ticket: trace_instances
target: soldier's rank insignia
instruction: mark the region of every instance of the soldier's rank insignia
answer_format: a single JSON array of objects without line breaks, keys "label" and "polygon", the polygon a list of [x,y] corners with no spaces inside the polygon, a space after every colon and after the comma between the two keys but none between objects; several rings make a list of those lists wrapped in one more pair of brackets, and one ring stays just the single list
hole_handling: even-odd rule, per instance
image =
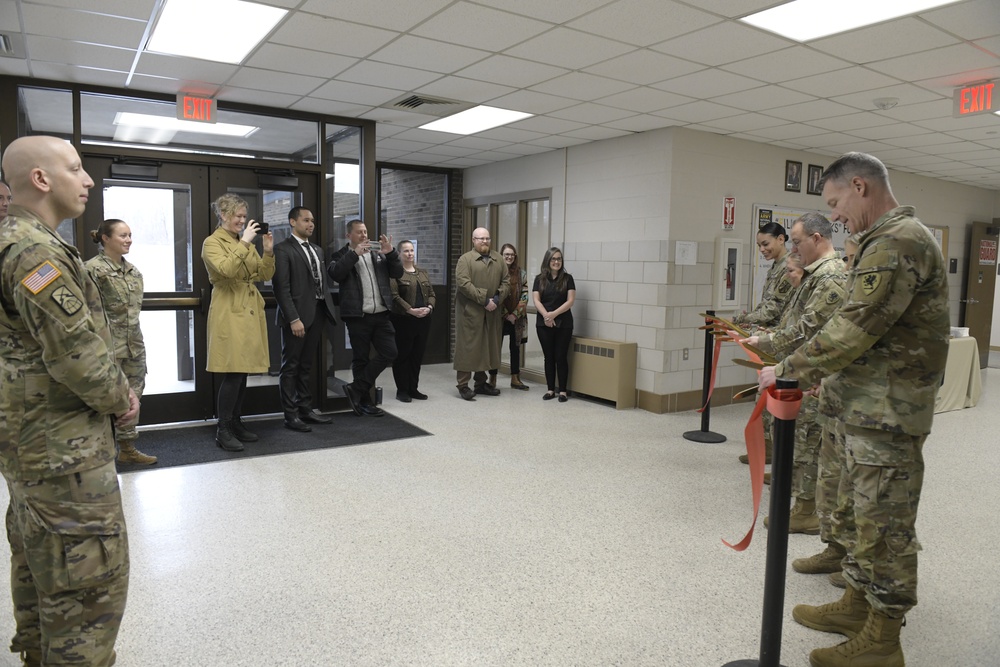
[{"label": "soldier's rank insignia", "polygon": [[868,273],[870,274],[865,274],[861,282],[861,289],[866,296],[869,296],[877,290],[881,283],[882,276],[878,273]]},{"label": "soldier's rank insignia", "polygon": [[65,286],[61,286],[52,293],[52,298],[63,310],[66,314],[71,316],[77,313],[81,308],[83,304],[82,300],[74,294],[70,289]]}]

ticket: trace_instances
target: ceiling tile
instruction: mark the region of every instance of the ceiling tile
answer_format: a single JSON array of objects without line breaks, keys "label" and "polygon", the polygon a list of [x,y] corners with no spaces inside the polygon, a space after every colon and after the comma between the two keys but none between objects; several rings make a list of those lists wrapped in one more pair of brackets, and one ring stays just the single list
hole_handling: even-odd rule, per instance
[{"label": "ceiling tile", "polygon": [[[516,89],[490,82],[454,76],[444,76],[425,86],[422,86],[414,91],[426,95],[458,100],[470,103],[480,103],[491,102],[510,93]],[[522,111],[534,113],[527,109],[515,109]],[[573,103],[567,99],[566,103]]]},{"label": "ceiling tile", "polygon": [[294,95],[256,89],[241,88],[226,85],[222,88],[216,97],[220,100],[278,108],[288,108],[301,99],[301,95]]},{"label": "ceiling tile", "polygon": [[900,121],[913,121],[929,119],[952,114],[953,100],[940,98],[931,101],[913,104],[906,104],[882,111],[875,112],[881,115]]},{"label": "ceiling tile", "polygon": [[520,90],[490,100],[490,105],[535,114],[546,114],[575,105],[578,101],[527,90]]},{"label": "ceiling tile", "polygon": [[149,75],[166,77],[179,80],[200,81],[211,84],[220,84],[225,82],[237,71],[238,67],[234,65],[144,52],[140,56],[135,72]]},{"label": "ceiling tile", "polygon": [[420,0],[420,2],[400,2],[396,0],[308,0],[299,8],[304,11],[327,17],[400,31],[406,31],[428,18],[450,4],[454,0]]},{"label": "ceiling tile", "polygon": [[578,19],[568,22],[569,27],[623,42],[640,46],[647,46],[671,37],[700,29],[720,21],[719,17],[701,11],[669,0],[619,0]]},{"label": "ceiling tile", "polygon": [[997,6],[996,0],[974,0],[926,12],[919,16],[966,40],[973,40],[1000,34],[1000,13]]},{"label": "ceiling tile", "polygon": [[[492,51],[500,51],[552,28],[551,24],[466,2],[457,2],[411,31],[415,35]],[[469,30],[467,26],[476,26],[476,30]]]},{"label": "ceiling tile", "polygon": [[329,79],[334,77],[359,61],[356,58],[277,44],[266,43],[261,45],[244,64],[250,66],[268,70],[292,73]]},{"label": "ceiling tile", "polygon": [[795,43],[785,39],[736,22],[727,22],[714,25],[695,32],[659,43],[651,47],[653,50],[712,66],[716,66],[791,47]]},{"label": "ceiling tile", "polygon": [[542,2],[535,0],[488,0],[491,7],[504,10],[557,24],[563,24],[607,4],[609,0],[546,0]]},{"label": "ceiling tile", "polygon": [[655,88],[696,98],[709,98],[741,91],[762,86],[763,82],[717,69],[708,69],[696,73],[675,78],[651,85]]},{"label": "ceiling tile", "polygon": [[387,103],[407,90],[381,88],[342,81],[330,81],[314,91],[310,96],[316,98],[334,100],[356,104],[362,104],[376,106]]},{"label": "ceiling tile", "polygon": [[581,69],[634,50],[635,47],[605,39],[574,30],[559,27],[507,50],[505,54],[563,67],[574,70]]},{"label": "ceiling tile", "polygon": [[983,52],[968,44],[959,44],[910,55],[869,63],[869,68],[905,79],[914,72],[919,72],[926,78],[946,76],[965,71],[981,68],[1000,66],[1000,58]]},{"label": "ceiling tile", "polygon": [[360,117],[366,119],[375,121],[381,124],[386,123],[402,127],[415,127],[426,124],[439,118],[428,114],[415,113],[401,109],[378,108],[370,109],[363,113]]},{"label": "ceiling tile", "polygon": [[640,87],[624,92],[594,100],[605,105],[641,113],[647,113],[678,106],[692,102],[692,98],[647,87]]},{"label": "ceiling tile", "polygon": [[690,123],[708,121],[744,113],[737,109],[706,101],[699,101],[670,108],[654,114],[660,115],[670,119]]},{"label": "ceiling tile", "polygon": [[958,43],[958,39],[916,18],[910,17],[840,34],[810,42],[810,47],[860,64],[883,60]]},{"label": "ceiling tile", "polygon": [[512,127],[548,134],[556,134],[584,127],[583,123],[568,120],[564,120],[546,116],[537,116],[535,117],[526,119],[510,125]]},{"label": "ceiling tile", "polygon": [[545,146],[551,148],[564,148],[589,142],[589,140],[563,135],[555,135],[529,143],[533,145]]},{"label": "ceiling tile", "polygon": [[761,128],[751,131],[756,137],[772,140],[785,140],[794,139],[811,136],[820,133],[816,128],[801,124],[795,123],[790,123],[771,127]]},{"label": "ceiling tile", "polygon": [[996,135],[1000,134],[1000,117],[995,117],[994,122],[990,124],[980,127],[956,130],[949,130],[948,135],[969,141],[978,141],[984,139],[989,139]]},{"label": "ceiling tile", "polygon": [[898,119],[890,118],[875,112],[857,112],[857,113],[812,120],[808,121],[808,125],[820,128],[827,131],[844,132],[849,132],[853,130],[897,123]]},{"label": "ceiling tile", "polygon": [[518,88],[531,86],[568,73],[567,69],[527,60],[501,55],[495,55],[488,58],[457,72],[460,76],[472,79],[490,81]]},{"label": "ceiling tile", "polygon": [[734,132],[740,132],[751,131],[784,124],[784,121],[768,116],[762,114],[752,113],[746,113],[740,115],[708,121],[701,123],[710,127],[723,129]]},{"label": "ceiling tile", "polygon": [[516,155],[531,155],[546,152],[552,149],[547,147],[531,145],[526,143],[521,143],[517,144],[514,144],[504,147],[502,152],[510,153]]},{"label": "ceiling tile", "polygon": [[775,4],[774,0],[698,0],[690,4],[695,4],[701,9],[713,12],[722,16],[733,18],[745,16],[770,7]]},{"label": "ceiling tile", "polygon": [[891,124],[873,127],[861,128],[851,130],[850,134],[872,140],[876,140],[880,141],[891,138],[920,135],[928,132],[925,129],[909,123],[899,122]]},{"label": "ceiling tile", "polygon": [[635,88],[634,84],[618,81],[613,79],[580,72],[573,72],[539,84],[530,88],[535,91],[570,98],[576,100],[591,100]]},{"label": "ceiling tile", "polygon": [[[104,15],[137,19],[145,21],[151,17],[156,0],[44,0],[44,4],[81,11],[87,11]],[[35,0],[25,0],[25,5],[34,4]]]},{"label": "ceiling tile", "polygon": [[645,85],[691,73],[703,69],[701,65],[667,55],[657,53],[648,49],[640,49],[589,67],[585,70],[591,73],[627,81],[641,85]]},{"label": "ceiling tile", "polygon": [[30,76],[27,60],[8,58],[0,58],[0,75],[25,77]]},{"label": "ceiling tile", "polygon": [[28,38],[28,47],[32,61],[58,63],[85,63],[89,67],[129,72],[136,55],[136,50],[89,44],[39,36],[33,36]]},{"label": "ceiling tile", "polygon": [[953,143],[955,143],[955,138],[942,133],[931,133],[929,134],[909,136],[885,139],[885,143],[898,147],[918,149]]},{"label": "ceiling tile", "polygon": [[813,96],[773,85],[769,85],[721,96],[713,97],[712,101],[726,105],[752,111],[757,111],[792,105],[815,100]]},{"label": "ceiling tile", "polygon": [[901,83],[896,78],[858,66],[856,66],[784,82],[781,86],[820,97],[833,97],[839,95],[889,87]]},{"label": "ceiling tile", "polygon": [[297,47],[304,45],[319,45],[322,50],[340,55],[364,57],[376,51],[398,36],[397,32],[350,23],[303,12],[296,12],[280,25],[269,41],[274,43]]},{"label": "ceiling tile", "polygon": [[448,145],[486,150],[494,150],[503,148],[506,144],[505,142],[476,136],[466,136],[450,141]]},{"label": "ceiling tile", "polygon": [[293,104],[291,108],[301,111],[338,116],[342,116],[348,118],[366,118],[366,113],[371,112],[371,106],[355,104],[330,100],[326,100],[310,97],[304,98]]},{"label": "ceiling tile", "polygon": [[304,76],[286,73],[279,74],[249,67],[242,67],[227,81],[227,85],[245,88],[300,96],[307,95],[326,82],[326,78]]},{"label": "ceiling tile", "polygon": [[577,130],[565,133],[565,136],[587,139],[593,141],[608,139],[627,135],[632,133],[631,132],[606,126],[594,125]]},{"label": "ceiling tile", "polygon": [[826,55],[802,46],[796,46],[787,49],[758,56],[726,65],[722,69],[769,82],[776,83],[797,79],[816,74],[842,69],[851,63]]},{"label": "ceiling tile", "polygon": [[549,115],[558,118],[591,124],[600,124],[634,115],[636,113],[593,103],[585,103],[553,112]]},{"label": "ceiling tile", "polygon": [[104,15],[95,13],[70,10],[34,4],[22,3],[21,8],[25,31],[29,35],[40,35],[76,41],[136,49],[141,42],[146,25],[146,21]]},{"label": "ceiling tile", "polygon": [[366,60],[353,66],[336,77],[337,80],[409,91],[418,89],[440,78],[442,74]]},{"label": "ceiling tile", "polygon": [[[955,88],[963,86],[969,83],[1000,78],[1000,65],[996,66],[965,71],[943,76],[916,80],[914,84],[946,97],[951,97]],[[918,69],[913,74],[921,74]]]},{"label": "ceiling tile", "polygon": [[453,73],[465,67],[490,56],[489,52],[409,35],[404,35],[371,55],[372,60],[442,73]]},{"label": "ceiling tile", "polygon": [[60,81],[75,82],[99,82],[95,85],[100,85],[112,87],[124,87],[127,79],[127,72],[96,69],[53,63],[33,63],[31,67],[31,76],[40,78]]},{"label": "ceiling tile", "polygon": [[817,100],[808,102],[771,109],[767,111],[768,115],[788,120],[800,122],[832,117],[839,114],[854,113],[855,109],[827,100]]},{"label": "ceiling tile", "polygon": [[863,110],[872,110],[877,108],[873,100],[880,98],[893,97],[899,99],[898,106],[903,106],[938,100],[940,96],[923,88],[909,84],[898,84],[898,85],[850,94],[834,96],[831,98],[836,102]]},{"label": "ceiling tile", "polygon": [[512,127],[508,125],[481,132],[476,135],[480,137],[497,140],[505,142],[513,142],[517,143],[524,142],[539,138],[544,135],[540,133]]},{"label": "ceiling tile", "polygon": [[1000,117],[995,114],[984,114],[974,116],[959,118],[945,117],[915,121],[914,124],[932,130],[940,132],[960,130],[987,126],[994,127],[1000,124]]},{"label": "ceiling tile", "polygon": [[634,132],[642,132],[666,127],[674,125],[680,125],[685,124],[681,121],[675,121],[663,117],[647,114],[639,114],[639,115],[628,117],[603,124],[609,127]]}]

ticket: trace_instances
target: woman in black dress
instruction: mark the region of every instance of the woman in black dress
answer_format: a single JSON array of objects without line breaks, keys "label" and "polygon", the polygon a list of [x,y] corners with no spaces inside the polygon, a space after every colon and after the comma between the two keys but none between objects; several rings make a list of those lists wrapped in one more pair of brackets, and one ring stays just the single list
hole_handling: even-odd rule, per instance
[{"label": "woman in black dress", "polygon": [[573,277],[564,270],[563,255],[559,248],[552,247],[545,253],[541,267],[541,273],[535,278],[532,290],[533,301],[537,311],[536,320],[536,332],[543,351],[545,372],[548,391],[543,396],[543,400],[549,400],[556,397],[556,379],[558,378],[559,402],[567,402],[568,353],[572,338],[573,320],[571,309],[575,300],[575,283]]}]

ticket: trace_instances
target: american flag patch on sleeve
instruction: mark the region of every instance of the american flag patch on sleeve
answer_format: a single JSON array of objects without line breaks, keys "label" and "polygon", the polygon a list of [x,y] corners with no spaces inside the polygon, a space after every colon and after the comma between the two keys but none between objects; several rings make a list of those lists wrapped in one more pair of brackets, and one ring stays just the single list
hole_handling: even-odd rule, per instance
[{"label": "american flag patch on sleeve", "polygon": [[21,282],[32,294],[37,294],[56,279],[61,276],[61,272],[50,261],[46,261],[24,278]]}]

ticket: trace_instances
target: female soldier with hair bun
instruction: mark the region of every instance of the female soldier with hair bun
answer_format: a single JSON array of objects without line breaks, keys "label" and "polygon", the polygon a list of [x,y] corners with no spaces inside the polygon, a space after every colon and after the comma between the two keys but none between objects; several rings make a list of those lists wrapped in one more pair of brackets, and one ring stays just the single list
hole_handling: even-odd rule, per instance
[{"label": "female soldier with hair bun", "polygon": [[[91,239],[100,246],[99,253],[84,264],[99,287],[113,340],[116,361],[136,396],[140,401],[145,386],[146,368],[146,354],[139,319],[144,289],[143,277],[136,267],[124,258],[132,243],[132,234],[129,225],[118,219],[104,220],[97,230],[90,231]],[[150,465],[157,463],[157,458],[143,453],[134,446],[138,436],[136,428],[139,419],[138,413],[133,421],[116,429],[117,459],[119,463]]]},{"label": "female soldier with hair bun", "polygon": [[753,327],[765,329],[773,327],[778,324],[782,313],[791,296],[793,290],[786,273],[785,266],[787,254],[786,244],[788,236],[783,226],[773,221],[760,228],[756,236],[756,242],[764,259],[774,261],[767,274],[760,301],[752,311],[739,314],[733,318],[733,322],[739,325],[749,325]]}]

